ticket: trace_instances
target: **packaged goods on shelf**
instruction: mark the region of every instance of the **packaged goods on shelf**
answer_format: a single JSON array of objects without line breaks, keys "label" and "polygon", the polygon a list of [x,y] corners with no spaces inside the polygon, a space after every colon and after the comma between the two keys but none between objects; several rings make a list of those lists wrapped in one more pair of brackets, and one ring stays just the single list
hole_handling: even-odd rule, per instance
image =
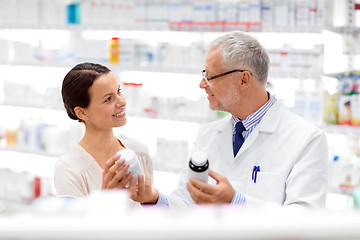
[{"label": "packaged goods on shelf", "polygon": [[0,24],[9,27],[17,26],[24,27],[44,26],[55,27],[63,27],[65,22],[69,25],[80,25],[88,27],[105,27],[131,29],[148,29],[186,31],[225,31],[240,30],[254,32],[270,30],[285,31],[297,29],[301,31],[316,31],[317,27],[324,27],[327,23],[328,17],[325,10],[329,4],[326,0],[311,1],[307,0],[290,1],[282,0],[269,0],[265,1],[255,0],[250,1],[246,0],[198,0],[194,1],[184,0],[138,0],[134,1],[120,0],[73,0],[69,1],[57,0],[52,1],[46,0],[29,0],[7,1],[1,0],[0,5]]},{"label": "packaged goods on shelf", "polygon": [[[295,95],[293,111],[306,119],[317,125],[321,125],[323,122],[323,91],[322,87],[319,82],[319,80],[309,79],[302,79],[299,88],[295,91]],[[312,85],[312,88],[306,88],[304,82]]]},{"label": "packaged goods on shelf", "polygon": [[218,21],[223,22],[236,22],[237,20],[237,1],[235,0],[229,0],[225,1],[218,1],[217,8],[217,13]]},{"label": "packaged goods on shelf", "polygon": [[[348,71],[343,73],[337,74],[335,76],[338,80],[337,89],[338,93],[331,96],[327,95],[324,96],[324,117],[325,123],[344,125],[360,126],[359,121],[360,123],[360,102],[359,104],[360,94],[359,90],[360,76],[359,71]],[[334,108],[336,103],[336,109]],[[337,118],[335,117],[337,112]]]},{"label": "packaged goods on shelf", "polygon": [[[42,154],[40,155],[60,156],[73,147],[81,139],[83,132],[82,125],[74,123],[66,118],[64,110],[55,115],[55,110],[43,112],[47,117],[43,116],[38,112],[42,110],[34,111],[30,109],[27,110],[19,108],[23,114],[22,117],[20,113],[16,114],[13,114],[8,110],[9,115],[3,117],[0,123],[0,145],[1,149],[7,149],[20,152]],[[10,108],[2,107],[2,111]],[[63,119],[68,120],[68,122],[63,120]],[[31,114],[28,112],[34,112]]]},{"label": "packaged goods on shelf", "polygon": [[316,8],[316,6],[312,6],[312,8],[310,4],[312,1],[314,5],[315,1],[304,0],[298,1],[300,0],[294,2],[295,4],[295,6],[294,6],[296,10],[295,13],[295,20],[294,22],[299,26],[309,26],[311,21],[313,24],[316,24],[310,20],[312,16],[314,20],[315,18],[311,15],[313,15],[314,11]]},{"label": "packaged goods on shelf", "polygon": [[0,125],[0,148],[5,148],[7,145],[6,134],[7,128],[4,126]]},{"label": "packaged goods on shelf", "polygon": [[17,25],[18,18],[17,9],[17,1],[12,1],[0,0],[0,15],[1,19],[0,20],[0,24],[3,25],[2,27],[10,26],[13,27]]},{"label": "packaged goods on shelf", "polygon": [[351,125],[356,126],[360,126],[360,94],[355,94],[351,96]]},{"label": "packaged goods on shelf", "polygon": [[13,27],[18,28],[31,27],[29,28],[37,27],[40,25],[46,27],[63,27],[65,24],[65,0],[22,0],[12,1],[0,0],[0,27]]},{"label": "packaged goods on shelf", "polygon": [[354,7],[354,16],[355,20],[354,22],[356,27],[360,27],[360,2],[359,0],[355,0]]},{"label": "packaged goods on shelf", "polygon": [[[4,41],[9,48],[4,51],[4,55],[0,57],[0,62],[13,62],[17,64],[67,66],[86,61],[109,64],[109,56],[108,39],[92,39],[87,36],[81,36],[72,32],[56,32],[57,37],[43,37],[41,32],[39,31],[33,36],[35,43],[16,41],[12,43],[6,39],[0,41]],[[154,70],[157,71],[184,72],[193,73],[195,68],[200,69],[206,53],[206,43],[203,39],[197,40],[178,41],[173,42],[166,40],[154,40],[134,38],[125,38],[120,34],[119,44],[112,45],[112,49],[120,49],[114,51],[113,59],[117,55],[119,59],[111,62],[111,65],[118,66],[124,70],[127,68],[136,68],[140,71],[144,71],[143,67],[161,67]],[[278,48],[268,48],[271,61],[271,65],[270,76],[279,77],[317,78],[322,74],[323,68],[323,45],[316,44],[310,49],[297,49],[287,43]],[[52,44],[48,41],[57,42],[56,45]],[[51,31],[51,35],[56,35]]]},{"label": "packaged goods on shelf", "polygon": [[[39,0],[39,6],[38,4],[39,10],[39,25],[44,27],[45,28],[64,27],[66,22],[67,21],[64,21],[66,15],[65,11],[64,2],[63,0]],[[21,5],[21,2],[17,3]]]},{"label": "packaged goods on shelf", "polygon": [[186,140],[175,140],[162,138],[158,138],[156,142],[157,153],[154,164],[156,169],[160,170],[164,170],[172,172],[179,172],[185,167],[188,160],[189,152],[189,142]]},{"label": "packaged goods on shelf", "polygon": [[352,196],[354,200],[354,207],[358,209],[360,209],[360,187],[356,188],[355,188],[352,194]]},{"label": "packaged goods on shelf", "polygon": [[324,118],[324,122],[328,124],[337,124],[338,122],[338,102],[337,104],[338,99],[337,95],[330,95],[329,93],[325,92],[324,95],[324,103],[323,108]]},{"label": "packaged goods on shelf", "polygon": [[127,103],[126,112],[130,115],[137,116],[141,116],[143,107],[142,104],[146,101],[142,101],[145,99],[145,94],[142,87],[142,84],[140,83],[123,82],[121,85],[121,91],[124,96],[126,99]]},{"label": "packaged goods on shelf", "polygon": [[278,49],[273,49],[269,48],[268,51],[270,59],[271,68],[270,69],[270,76],[275,76],[305,78],[318,78],[322,75],[323,69],[323,45],[314,45],[314,47],[310,49],[297,49],[287,43],[280,48]]},{"label": "packaged goods on shelf", "polygon": [[22,84],[13,82],[9,79],[4,81],[4,99],[2,103],[3,104],[18,106],[23,106],[44,108],[59,109],[63,109],[63,104],[61,99],[61,95],[60,86],[56,87],[50,87],[38,86],[30,83],[26,84]]},{"label": "packaged goods on shelf", "polygon": [[309,106],[309,120],[318,125],[321,125],[323,122],[323,97],[323,92],[321,88],[319,88],[309,92],[308,96]]},{"label": "packaged goods on shelf", "polygon": [[51,61],[57,64],[65,64],[69,65],[69,63],[74,65],[80,62],[91,62],[103,64],[109,64],[109,49],[106,41],[101,40],[87,39],[86,40],[82,39],[77,39],[75,40],[70,40],[69,43],[74,42],[76,47],[65,47],[63,50],[63,54],[56,58]]},{"label": "packaged goods on shelf", "polygon": [[17,147],[18,143],[18,130],[16,129],[6,129],[5,135],[6,141],[6,145],[8,148],[12,148]]},{"label": "packaged goods on shelf", "polygon": [[359,174],[355,171],[359,171],[359,163],[354,162],[349,159],[350,158],[335,156],[333,160],[330,164],[329,175],[330,182],[329,183],[329,191],[332,192],[342,193],[347,194],[351,194],[352,188],[359,185]]},{"label": "packaged goods on shelf", "polygon": [[8,39],[0,38],[0,53],[1,51],[0,58],[0,63],[7,63],[9,61],[10,55],[10,46],[11,44],[9,40]]},{"label": "packaged goods on shelf", "polygon": [[322,27],[326,26],[331,24],[330,23],[326,22],[330,20],[330,15],[331,15],[330,13],[328,17],[327,15],[328,9],[332,9],[331,8],[328,4],[329,4],[329,1],[327,0],[317,0],[316,3],[316,26]]},{"label": "packaged goods on shelf", "polygon": [[338,112],[339,120],[338,124],[341,125],[351,125],[351,95],[339,95],[338,104]]},{"label": "packaged goods on shelf", "polygon": [[359,136],[351,135],[346,137],[335,134],[330,135],[332,136],[328,136],[328,142],[329,146],[331,159],[329,167],[329,192],[342,192],[346,194],[350,194],[353,189],[360,186],[360,140]]},{"label": "packaged goods on shelf", "polygon": [[120,60],[120,42],[119,38],[115,37],[112,38],[112,39],[108,41],[108,62],[111,64],[119,64]]},{"label": "packaged goods on shelf", "polygon": [[80,7],[81,9],[81,4],[79,1],[73,0],[75,1],[71,1],[66,5],[67,15],[67,23],[70,24],[80,24],[81,18],[81,12]]},{"label": "packaged goods on shelf", "polygon": [[162,0],[149,0],[145,2],[146,6],[146,10],[145,15],[147,19],[147,22],[152,23],[157,23],[166,22],[167,24],[169,16],[168,15],[168,1]]},{"label": "packaged goods on shelf", "polygon": [[273,24],[278,27],[284,27],[288,25],[290,21],[289,20],[289,1],[283,0],[275,0],[274,3],[274,20]]},{"label": "packaged goods on shelf", "polygon": [[208,108],[207,101],[205,96],[200,96],[197,100],[193,100],[182,97],[170,97],[156,96],[144,88],[142,83],[123,82],[121,85],[122,87],[122,91],[127,101],[127,113],[131,116],[155,118],[179,121],[200,122],[206,122],[218,119],[216,112],[212,111]]},{"label": "packaged goods on shelf", "polygon": [[0,168],[0,199],[7,201],[11,201],[19,203],[30,203],[34,200],[40,197],[45,197],[53,195],[52,190],[51,180],[47,177],[41,177],[27,171],[21,171],[8,168]]},{"label": "packaged goods on shelf", "polygon": [[261,8],[262,26],[262,30],[267,31],[271,31],[273,28],[274,10],[274,2],[271,0],[263,0],[262,3]]},{"label": "packaged goods on shelf", "polygon": [[339,93],[343,94],[347,94],[354,93],[357,91],[358,91],[358,87],[357,78],[354,74],[349,72],[346,72],[342,74],[338,77],[339,84],[338,85],[338,89]]},{"label": "packaged goods on shelf", "polygon": [[17,20],[20,22],[18,22],[21,27],[31,27],[39,25],[39,6],[38,6],[40,1],[38,0],[30,0],[26,1],[21,1],[21,4],[17,4],[17,9],[18,15]]}]

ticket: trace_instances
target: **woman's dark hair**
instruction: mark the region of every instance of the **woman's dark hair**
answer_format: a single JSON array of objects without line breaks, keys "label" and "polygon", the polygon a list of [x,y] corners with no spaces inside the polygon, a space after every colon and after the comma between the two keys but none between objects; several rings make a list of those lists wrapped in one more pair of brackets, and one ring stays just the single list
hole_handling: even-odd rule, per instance
[{"label": "woman's dark hair", "polygon": [[77,65],[70,70],[65,77],[63,81],[62,88],[62,97],[64,105],[68,115],[72,119],[80,121],[78,122],[84,122],[75,115],[74,108],[77,106],[84,108],[88,107],[90,102],[89,89],[93,84],[96,79],[110,71],[108,68],[99,64],[91,63],[85,62],[87,63],[81,63]]}]

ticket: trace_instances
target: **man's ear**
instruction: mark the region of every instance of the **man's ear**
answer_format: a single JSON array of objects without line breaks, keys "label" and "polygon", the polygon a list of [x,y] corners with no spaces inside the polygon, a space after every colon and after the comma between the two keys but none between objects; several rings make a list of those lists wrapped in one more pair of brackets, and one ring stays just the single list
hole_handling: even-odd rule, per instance
[{"label": "man's ear", "polygon": [[88,117],[84,108],[77,106],[74,109],[74,111],[77,117],[82,120],[84,121],[88,119]]},{"label": "man's ear", "polygon": [[241,78],[241,86],[248,87],[250,84],[252,80],[252,76],[250,72],[248,71],[244,71]]}]

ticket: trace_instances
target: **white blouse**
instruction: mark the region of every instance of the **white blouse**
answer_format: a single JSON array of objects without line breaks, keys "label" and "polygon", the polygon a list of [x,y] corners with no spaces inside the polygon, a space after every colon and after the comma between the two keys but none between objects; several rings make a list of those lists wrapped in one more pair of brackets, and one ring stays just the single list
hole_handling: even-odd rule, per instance
[{"label": "white blouse", "polygon": [[[92,191],[101,189],[102,185],[102,175],[103,171],[94,158],[79,144],[77,144],[72,151],[58,159],[55,165],[54,171],[54,182],[57,196],[68,197],[83,197],[89,195]],[[145,172],[151,175],[153,180],[153,168],[148,149],[145,145],[136,141],[127,139],[121,141],[126,148],[134,150]]]}]

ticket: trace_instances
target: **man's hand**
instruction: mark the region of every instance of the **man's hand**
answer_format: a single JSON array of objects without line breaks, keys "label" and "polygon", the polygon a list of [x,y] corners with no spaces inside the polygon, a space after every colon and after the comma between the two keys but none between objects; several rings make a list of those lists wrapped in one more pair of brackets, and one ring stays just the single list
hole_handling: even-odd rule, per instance
[{"label": "man's hand", "polygon": [[204,183],[198,180],[193,178],[189,179],[187,184],[187,188],[191,196],[195,203],[199,204],[218,203],[229,203],[232,201],[235,191],[226,177],[211,170],[209,172],[209,176],[216,180],[217,184],[214,186]]},{"label": "man's hand", "polygon": [[129,193],[132,200],[137,202],[144,203],[156,204],[158,200],[159,196],[159,194],[158,190],[152,187],[151,182],[151,177],[150,175],[146,175],[144,180],[144,176],[141,174],[139,174],[138,178],[138,182],[136,185],[136,178],[132,176],[129,187]]}]

